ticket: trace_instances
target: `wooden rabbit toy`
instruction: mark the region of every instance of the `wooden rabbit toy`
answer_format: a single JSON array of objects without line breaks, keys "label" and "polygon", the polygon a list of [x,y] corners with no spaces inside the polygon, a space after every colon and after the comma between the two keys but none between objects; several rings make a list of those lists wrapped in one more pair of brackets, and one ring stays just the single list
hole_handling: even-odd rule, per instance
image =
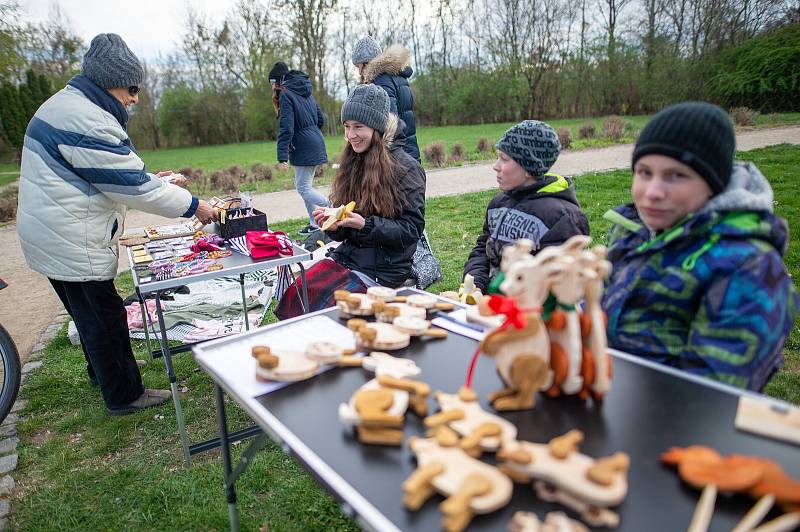
[{"label": "wooden rabbit toy", "polygon": [[496,468],[490,465],[471,457],[458,446],[458,439],[450,437],[451,433],[441,432],[434,438],[409,438],[409,447],[416,455],[418,465],[416,471],[403,483],[404,503],[409,510],[415,511],[437,492],[447,497],[438,507],[445,515],[442,522],[443,529],[450,531],[460,531],[466,528],[474,515],[490,513],[508,504],[511,497],[513,488],[511,480]]},{"label": "wooden rabbit toy", "polygon": [[509,260],[503,281],[500,288],[509,298],[492,297],[483,299],[479,305],[482,313],[506,314],[508,326],[502,326],[488,333],[480,345],[480,350],[485,354],[496,357],[496,368],[506,387],[489,395],[494,409],[501,410],[531,409],[534,405],[534,393],[552,386],[553,376],[550,367],[550,341],[542,317],[542,307],[552,286],[562,278],[565,264],[569,259],[557,254],[544,253],[534,257],[524,251],[531,244],[523,242],[504,248],[504,262],[509,257],[518,257],[513,262]]},{"label": "wooden rabbit toy", "polygon": [[517,482],[533,482],[538,497],[549,502],[558,502],[578,512],[584,521],[593,526],[617,527],[619,523],[619,515],[609,508],[619,505],[624,499],[628,491],[627,476],[629,457],[623,453],[617,453],[610,457],[595,460],[578,452],[578,447],[584,437],[580,431],[573,430],[544,444],[519,441],[497,452],[497,458],[504,461],[499,468]]},{"label": "wooden rabbit toy", "polygon": [[584,379],[581,370],[587,370],[582,341],[580,314],[577,307],[583,295],[585,284],[597,276],[594,270],[587,268],[578,257],[591,240],[589,236],[577,235],[572,237],[560,246],[545,248],[540,254],[560,254],[571,259],[565,262],[565,268],[562,277],[552,285],[551,292],[555,307],[548,321],[546,322],[551,343],[551,366],[554,376],[554,382],[547,392],[551,397],[563,393],[570,395],[580,392],[583,387]]},{"label": "wooden rabbit toy", "polygon": [[393,357],[385,353],[375,352],[361,359],[363,368],[375,372],[376,377],[360,387],[347,403],[339,404],[339,417],[342,422],[356,428],[356,435],[362,444],[401,445],[403,436],[404,415],[409,407],[418,415],[423,416],[427,414],[427,398],[430,392],[428,385],[408,378],[421,374],[419,367],[411,360]]},{"label": "wooden rabbit toy", "polygon": [[440,412],[425,419],[425,425],[434,430],[444,425],[448,426],[463,438],[458,445],[472,457],[479,458],[483,452],[495,452],[500,448],[516,440],[517,432],[516,426],[503,418],[482,409],[474,392],[470,389],[462,388],[457,395],[440,392],[436,392],[435,397],[441,408]]},{"label": "wooden rabbit toy", "polygon": [[592,250],[583,252],[582,261],[595,272],[595,277],[586,282],[584,292],[584,310],[581,317],[583,336],[583,348],[584,356],[589,359],[589,365],[593,366],[592,379],[585,378],[581,396],[586,398],[590,393],[595,400],[600,400],[611,388],[612,367],[611,358],[608,353],[607,334],[607,319],[601,305],[605,279],[610,276],[612,264],[606,259],[606,248],[602,246],[595,246]]}]

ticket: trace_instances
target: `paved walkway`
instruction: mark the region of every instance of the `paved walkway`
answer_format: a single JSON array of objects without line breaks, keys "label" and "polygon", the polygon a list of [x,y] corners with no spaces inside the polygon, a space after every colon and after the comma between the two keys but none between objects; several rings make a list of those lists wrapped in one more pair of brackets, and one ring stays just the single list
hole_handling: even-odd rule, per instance
[{"label": "paved walkway", "polygon": [[[46,278],[28,269],[22,256],[14,224],[0,228],[0,276],[11,285],[0,293],[0,321],[8,330],[17,343],[21,356],[25,358],[44,330],[63,308],[55,295]],[[490,163],[428,172],[426,196],[431,197],[453,195],[495,188],[496,182]],[[599,149],[568,152],[561,155],[553,169],[557,173],[570,176],[591,172],[628,167],[633,146],[629,144]],[[271,222],[303,217],[307,214],[299,195],[293,190],[257,195],[253,198],[255,206],[268,214]],[[737,136],[737,148],[742,151],[783,143],[800,144],[800,126],[739,132]],[[167,224],[168,219],[135,211],[128,214],[126,227]],[[127,261],[121,258],[121,269],[127,268]],[[327,188],[322,188],[323,194],[327,194]]]}]

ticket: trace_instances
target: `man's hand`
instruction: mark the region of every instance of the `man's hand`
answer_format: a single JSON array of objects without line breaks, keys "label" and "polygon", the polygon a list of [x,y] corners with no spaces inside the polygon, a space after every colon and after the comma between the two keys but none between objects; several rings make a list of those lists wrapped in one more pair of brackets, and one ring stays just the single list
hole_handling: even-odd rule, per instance
[{"label": "man's hand", "polygon": [[164,181],[179,186],[184,186],[188,181],[187,177],[181,174],[174,173],[173,171],[168,170],[156,173],[155,175],[160,178]]},{"label": "man's hand", "polygon": [[287,171],[289,169],[289,165],[288,162],[281,162],[278,164],[278,168],[283,171]]},{"label": "man's hand", "polygon": [[199,202],[195,215],[202,223],[207,224],[211,223],[216,220],[218,215],[217,210],[212,207],[204,200],[199,200]]}]

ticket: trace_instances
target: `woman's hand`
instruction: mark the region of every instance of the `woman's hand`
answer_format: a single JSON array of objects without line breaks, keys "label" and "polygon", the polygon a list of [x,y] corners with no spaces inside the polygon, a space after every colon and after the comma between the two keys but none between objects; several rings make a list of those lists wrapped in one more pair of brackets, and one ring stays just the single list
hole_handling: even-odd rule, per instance
[{"label": "woman's hand", "polygon": [[358,230],[362,229],[365,225],[365,219],[359,214],[355,212],[351,212],[342,220],[338,221],[336,225],[340,227],[346,227]]},{"label": "woman's hand", "polygon": [[278,169],[283,171],[287,171],[289,169],[289,165],[288,162],[280,162],[278,165]]},{"label": "woman's hand", "polygon": [[324,207],[316,207],[312,212],[312,217],[315,223],[319,227],[321,227],[327,217],[325,214],[325,211]]},{"label": "woman's hand", "polygon": [[162,171],[155,174],[159,178],[168,183],[174,184],[178,186],[182,186],[186,184],[188,180],[185,175],[173,173],[175,172],[168,170],[166,171]]}]

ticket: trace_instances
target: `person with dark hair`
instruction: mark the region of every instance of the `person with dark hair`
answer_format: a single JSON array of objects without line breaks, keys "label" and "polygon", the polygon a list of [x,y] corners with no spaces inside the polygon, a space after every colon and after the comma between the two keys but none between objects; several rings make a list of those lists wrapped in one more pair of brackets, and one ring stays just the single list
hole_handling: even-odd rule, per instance
[{"label": "person with dark hair", "polygon": [[284,170],[288,169],[289,162],[294,167],[296,188],[304,202],[309,218],[309,224],[299,231],[300,236],[308,236],[318,229],[311,215],[315,207],[328,205],[326,198],[314,189],[312,184],[317,166],[327,162],[327,154],[324,140],[321,130],[324,124],[324,117],[319,106],[311,93],[311,84],[307,75],[301,71],[290,70],[284,62],[276,62],[269,74],[269,78],[272,88],[272,103],[279,120],[279,128],[277,148],[279,165]]},{"label": "person with dark hair", "polygon": [[734,162],[735,136],[729,116],[717,106],[701,102],[687,102],[668,107],[655,115],[638,136],[632,159],[633,179],[631,190],[633,202],[607,212],[604,217],[614,224],[610,232],[608,258],[614,267],[602,303],[608,317],[609,346],[673,367],[738,387],[761,391],[783,362],[782,349],[798,311],[800,299],[783,262],[788,242],[787,222],[773,214],[773,192],[767,180],[751,162]]},{"label": "person with dark hair", "polygon": [[589,235],[589,225],[576,197],[574,184],[565,177],[548,172],[559,156],[561,147],[558,137],[552,127],[541,121],[525,120],[506,131],[497,144],[497,159],[493,166],[500,191],[488,204],[483,230],[465,264],[463,273],[473,275],[476,287],[485,293],[493,281],[498,280],[503,248],[523,238],[533,241],[534,253],[548,246],[559,245],[575,235]]},{"label": "person with dark hair", "polygon": [[214,209],[185,190],[161,179],[173,172],[149,173],[134,149],[127,132],[127,105],[136,104],[144,75],[142,65],[118,34],[97,34],[84,56],[81,72],[37,110],[26,131],[21,164],[17,229],[23,253],[30,268],[47,277],[77,327],[91,383],[99,385],[109,415],[127,414],[169,401],[170,391],[145,389],[131,348],[125,308],[114,284],[118,263],[118,240],[122,232],[127,207],[167,217],[196,217],[206,224],[216,217]]},{"label": "person with dark hair", "polygon": [[[332,205],[337,206],[355,202],[355,210],[327,230],[331,238],[341,242],[328,259],[315,264],[307,273],[308,293],[312,311],[334,305],[333,294],[338,288],[361,293],[374,284],[399,288],[409,276],[416,245],[424,229],[425,191],[426,174],[420,164],[403,150],[403,122],[389,112],[389,97],[383,89],[372,84],[358,85],[349,95],[342,108],[341,116],[347,143],[339,159],[339,167],[333,182],[330,198]],[[276,314],[282,319],[302,313],[289,289],[276,310]],[[321,226],[326,218],[325,208],[316,208],[313,214],[316,223]]]}]

